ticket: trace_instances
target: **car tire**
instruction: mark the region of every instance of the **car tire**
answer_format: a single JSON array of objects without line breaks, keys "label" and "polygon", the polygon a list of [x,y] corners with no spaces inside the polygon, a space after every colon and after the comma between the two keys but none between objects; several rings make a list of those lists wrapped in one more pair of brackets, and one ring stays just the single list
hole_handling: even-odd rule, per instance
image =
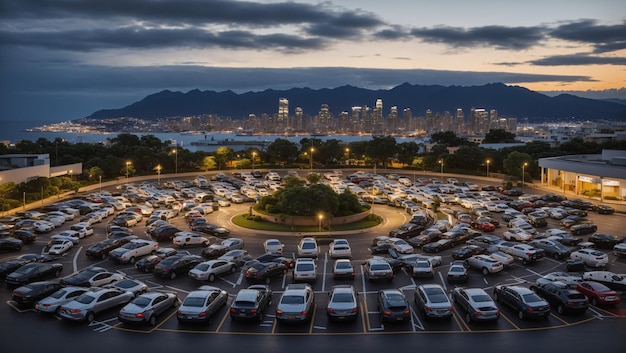
[{"label": "car tire", "polygon": [[265,278],[264,283],[267,285],[269,285],[271,281],[271,279],[269,276]]},{"label": "car tire", "polygon": [[134,256],[130,258],[129,261],[130,264],[134,264],[136,261],[135,257]]},{"label": "car tire", "polygon": [[522,259],[522,263],[523,265],[527,265],[528,264],[528,260],[526,259]]},{"label": "car tire", "polygon": [[497,292],[494,291],[493,297],[494,301],[498,302],[499,301],[499,297],[497,293]]},{"label": "car tire", "polygon": [[176,308],[180,306],[180,301],[177,299],[173,301],[172,306],[174,308]]},{"label": "car tire", "polygon": [[106,259],[108,255],[107,254],[103,254],[100,256],[101,260],[105,260]]},{"label": "car tire", "polygon": [[176,272],[172,272],[169,277],[173,280],[174,279],[177,277]]},{"label": "car tire", "polygon": [[92,312],[88,312],[86,316],[86,321],[89,323],[93,322],[95,318],[95,314]]},{"label": "car tire", "polygon": [[149,325],[151,326],[155,326],[156,324],[156,316],[154,315],[152,315],[149,320]]},{"label": "car tire", "polygon": [[230,271],[230,273],[235,273],[236,271],[236,266],[231,266]]},{"label": "car tire", "polygon": [[263,322],[264,315],[264,311],[263,310],[259,310],[258,314],[256,319],[257,319],[258,322]]},{"label": "car tire", "polygon": [[485,267],[483,267],[481,271],[484,276],[487,276],[489,274],[489,270]]},{"label": "car tire", "polygon": [[209,273],[208,280],[210,282],[214,282],[215,278],[215,274],[211,273],[210,275]]},{"label": "car tire", "polygon": [[562,305],[558,305],[557,308],[557,313],[561,315],[564,313],[564,307]]},{"label": "car tire", "polygon": [[598,304],[598,302],[597,297],[596,299],[595,297],[591,299],[591,303],[593,306],[597,306]]},{"label": "car tire", "polygon": [[518,318],[521,320],[525,319],[524,318],[524,314],[522,310],[519,310],[518,313]]},{"label": "car tire", "polygon": [[556,252],[553,256],[555,260],[559,260],[560,258],[559,254],[557,253]]},{"label": "car tire", "polygon": [[472,322],[471,316],[469,312],[466,312],[465,315],[465,322],[469,324],[470,323]]}]

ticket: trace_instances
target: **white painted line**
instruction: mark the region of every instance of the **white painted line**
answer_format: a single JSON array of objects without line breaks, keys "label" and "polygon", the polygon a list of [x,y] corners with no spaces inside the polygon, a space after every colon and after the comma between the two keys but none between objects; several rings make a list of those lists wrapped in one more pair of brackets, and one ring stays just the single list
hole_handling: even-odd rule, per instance
[{"label": "white painted line", "polygon": [[313,326],[313,328],[317,329],[326,330],[327,328],[328,327],[317,326]]},{"label": "white painted line", "polygon": [[484,277],[483,276],[483,280],[485,284],[489,284],[486,278]]},{"label": "white painted line", "polygon": [[80,253],[82,249],[82,247],[79,247],[73,258],[72,265],[73,263],[73,271],[76,272],[78,267],[77,266],[77,260]]},{"label": "white painted line", "polygon": [[440,273],[442,272],[438,272],[438,274],[442,283],[442,286],[446,292],[448,290],[446,285],[446,281],[444,279],[442,274]]},{"label": "white painted line", "polygon": [[220,279],[221,280],[229,284],[234,288],[237,284],[233,282],[228,280],[221,277],[219,277]]},{"label": "white painted line", "polygon": [[592,311],[595,315],[594,316],[599,319],[602,320],[603,320],[604,316],[605,315],[603,315],[597,311],[590,307],[588,307],[588,310]]},{"label": "white painted line", "polygon": [[425,331],[423,324],[416,313],[412,310],[411,311],[411,319],[413,327],[413,332],[417,328],[423,331]]},{"label": "white painted line", "polygon": [[382,327],[378,327],[374,328],[375,327],[370,328],[370,331],[380,331],[384,330],[384,326],[380,326]]},{"label": "white painted line", "polygon": [[328,255],[325,251],[324,256],[324,264],[323,268],[322,285],[322,291],[325,291],[326,278],[325,273],[326,275],[326,271],[328,259]]}]

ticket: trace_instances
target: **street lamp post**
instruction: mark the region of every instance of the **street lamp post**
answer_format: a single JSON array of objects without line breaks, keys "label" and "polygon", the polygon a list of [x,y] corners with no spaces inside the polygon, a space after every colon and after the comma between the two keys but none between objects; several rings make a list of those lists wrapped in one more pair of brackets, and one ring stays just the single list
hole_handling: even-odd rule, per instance
[{"label": "street lamp post", "polygon": [[252,171],[254,171],[255,162],[256,152],[252,152]]},{"label": "street lamp post", "polygon": [[324,214],[319,214],[318,217],[318,232],[321,232],[321,223],[324,216],[322,215]]},{"label": "street lamp post", "polygon": [[160,164],[158,165],[157,165],[156,169],[157,175],[158,183],[160,186],[160,176],[162,168]]},{"label": "street lamp post", "polygon": [[487,172],[486,176],[489,177],[489,169],[490,161],[488,158],[486,161],[486,166]]},{"label": "street lamp post", "polygon": [[349,167],[350,163],[350,149],[348,148],[345,149],[347,153],[347,164]]},{"label": "street lamp post", "polygon": [[177,145],[173,151],[174,156],[175,154],[175,174],[177,174],[177,169],[178,165],[177,160]]},{"label": "street lamp post", "polygon": [[129,167],[131,163],[132,162],[128,161],[126,163],[126,179],[130,178],[129,177]]},{"label": "street lamp post", "polygon": [[525,167],[527,166],[527,162],[524,162],[522,166],[522,188],[524,188],[525,174]]},{"label": "street lamp post", "polygon": [[312,146],[310,149],[310,168],[312,171],[313,159],[313,155],[314,149]]},{"label": "street lamp post", "polygon": [[444,160],[442,159],[440,159],[439,162],[441,166],[441,181],[443,184],[443,180],[444,166]]},{"label": "street lamp post", "polygon": [[101,196],[102,194],[102,177],[103,176],[99,175],[99,192]]}]

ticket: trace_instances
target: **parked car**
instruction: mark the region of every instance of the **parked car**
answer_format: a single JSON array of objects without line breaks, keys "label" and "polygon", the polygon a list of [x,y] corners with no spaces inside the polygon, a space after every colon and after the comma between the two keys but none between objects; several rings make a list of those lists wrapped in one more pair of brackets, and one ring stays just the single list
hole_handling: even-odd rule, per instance
[{"label": "parked car", "polygon": [[180,247],[193,246],[200,246],[205,247],[209,245],[210,243],[209,239],[197,233],[185,231],[177,233],[176,232],[176,236],[172,239],[172,243]]},{"label": "parked car", "polygon": [[494,299],[503,303],[510,307],[516,311],[519,319],[540,318],[547,319],[550,314],[550,307],[549,303],[542,299],[529,289],[520,286],[496,285],[494,289]]},{"label": "parked car", "polygon": [[144,293],[138,296],[129,303],[122,307],[118,313],[118,320],[125,323],[132,324],[141,324],[146,323],[152,326],[156,325],[158,316],[161,315],[171,308],[176,308],[180,305],[180,301],[175,292],[158,292],[150,292]]},{"label": "parked car", "polygon": [[68,286],[66,287],[62,287],[53,293],[44,298],[40,299],[35,305],[35,310],[46,313],[51,313],[58,314],[58,311],[62,305],[68,303],[89,290],[88,288],[84,287],[78,287]]},{"label": "parked car", "polygon": [[566,312],[575,313],[584,313],[587,309],[588,305],[588,301],[586,297],[578,291],[571,288],[566,284],[562,282],[555,282],[540,278],[536,283],[530,286],[530,289],[548,302],[551,306],[556,307],[557,313],[562,315]]},{"label": "parked car", "polygon": [[593,243],[596,248],[609,249],[613,249],[617,245],[625,241],[623,239],[611,234],[600,233],[596,233],[589,237],[588,241]]},{"label": "parked car", "polygon": [[98,313],[126,304],[131,301],[134,297],[132,293],[113,288],[101,288],[95,287],[84,293],[73,300],[61,306],[58,314],[62,319],[74,321],[83,321],[92,322]]},{"label": "parked car", "polygon": [[246,279],[251,282],[259,282],[269,284],[273,278],[285,275],[288,271],[288,267],[284,263],[280,262],[264,262],[256,261],[248,267],[245,272],[244,275]]},{"label": "parked car", "polygon": [[228,248],[220,244],[212,244],[207,247],[202,249],[201,254],[204,258],[210,259],[214,259],[218,258],[230,250]]},{"label": "parked car", "polygon": [[45,280],[50,278],[59,276],[63,269],[63,265],[59,263],[46,263],[32,262],[24,265],[6,276],[5,281],[8,286],[21,286],[32,282]]},{"label": "parked car", "polygon": [[593,281],[601,283],[610,288],[617,291],[626,291],[626,276],[618,274],[608,271],[590,271],[586,272],[582,275],[583,280],[588,281]]},{"label": "parked car", "polygon": [[179,251],[173,248],[158,248],[154,255],[149,255],[140,259],[135,263],[135,267],[139,270],[143,272],[148,273],[152,272],[155,266],[165,258],[176,255],[189,255],[190,253],[186,251],[179,252]]},{"label": "parked car", "polygon": [[225,247],[230,251],[231,250],[243,249],[244,245],[244,241],[242,239],[238,238],[230,238],[222,241],[220,244]]},{"label": "parked car", "polygon": [[106,259],[111,251],[120,247],[129,242],[131,238],[121,238],[117,239],[106,239],[91,246],[87,249],[85,253],[87,257],[91,258]]},{"label": "parked car", "polygon": [[364,272],[365,276],[369,281],[376,280],[386,280],[390,282],[394,279],[394,273],[392,268],[390,264],[385,260],[376,258],[368,259],[364,264]]},{"label": "parked car", "polygon": [[263,321],[265,312],[272,302],[273,291],[266,285],[260,285],[252,285],[244,289],[240,289],[231,304],[229,311],[230,316],[232,320],[253,320],[259,322]]},{"label": "parked car", "polygon": [[486,252],[486,249],[482,247],[475,245],[467,245],[456,249],[452,251],[452,258],[456,260],[464,260],[474,255],[482,254]]},{"label": "parked car", "polygon": [[53,239],[48,243],[46,252],[50,255],[63,255],[71,250],[74,245],[72,241],[64,239]]},{"label": "parked car", "polygon": [[348,259],[337,259],[333,266],[333,279],[354,279],[355,275],[355,271],[352,262]]},{"label": "parked car", "polygon": [[283,254],[284,244],[277,239],[268,239],[263,242],[263,246],[266,253],[272,253]]},{"label": "parked car", "polygon": [[509,241],[513,240],[520,241],[529,241],[533,239],[533,235],[529,233],[525,230],[521,228],[510,228],[510,229],[504,232],[503,235],[504,239]]},{"label": "parked car", "polygon": [[314,282],[317,278],[317,266],[314,259],[308,258],[297,258],[293,271],[293,282],[303,281]]},{"label": "parked car", "polygon": [[469,274],[466,267],[462,261],[454,261],[450,266],[446,275],[446,279],[448,283],[457,282],[467,282],[469,278]]},{"label": "parked car", "polygon": [[112,273],[101,267],[89,267],[69,275],[61,279],[60,283],[65,286],[94,287],[103,286],[120,280],[124,278],[124,276],[118,273]]},{"label": "parked car", "polygon": [[333,259],[340,258],[351,258],[352,254],[351,249],[346,239],[334,239],[329,245],[329,257]]},{"label": "parked car", "polygon": [[574,235],[582,235],[594,233],[597,231],[597,227],[595,224],[589,223],[580,223],[582,224],[577,224],[570,227],[570,232]]},{"label": "parked car", "polygon": [[353,321],[357,319],[359,314],[359,305],[357,299],[357,293],[353,286],[349,285],[334,285],[329,292],[329,301],[326,308],[327,317],[332,321]]},{"label": "parked car", "polygon": [[165,258],[156,265],[152,272],[156,277],[163,277],[171,279],[174,279],[181,275],[187,275],[190,269],[191,269],[203,261],[202,257],[194,255],[184,255],[175,255]]},{"label": "parked car", "polygon": [[310,237],[303,237],[300,241],[297,247],[297,253],[298,257],[308,257],[317,258],[319,253],[317,242],[314,238]]},{"label": "parked car", "polygon": [[546,256],[552,257],[556,259],[564,259],[568,258],[573,250],[554,240],[544,239],[537,239],[527,243],[537,249],[541,249],[545,252]]},{"label": "parked car", "polygon": [[300,283],[302,284],[288,284],[281,297],[276,310],[275,315],[276,320],[280,323],[295,322],[306,322],[310,321],[313,315],[315,293],[309,284]]},{"label": "parked car", "polygon": [[626,242],[625,242],[618,244],[613,247],[613,252],[616,257],[625,257],[626,255]]},{"label": "parked car", "polygon": [[502,271],[504,267],[503,263],[494,259],[494,258],[488,255],[481,254],[475,255],[465,260],[465,264],[470,268],[480,271],[484,276]]},{"label": "parked car", "polygon": [[12,291],[11,299],[21,307],[33,307],[37,301],[44,298],[60,289],[61,287],[60,283],[49,281],[42,281],[38,282],[33,282],[17,288]]},{"label": "parked car", "polygon": [[177,310],[177,318],[179,322],[192,323],[201,323],[210,324],[212,316],[227,303],[228,293],[224,290],[215,287],[207,286],[202,286],[197,290],[189,292]]},{"label": "parked car", "polygon": [[422,246],[422,250],[425,252],[433,253],[437,253],[446,249],[451,249],[455,244],[454,239],[444,238],[437,241],[426,244]]},{"label": "parked car", "polygon": [[410,320],[411,316],[411,308],[403,292],[397,289],[383,289],[378,291],[378,309],[380,313],[381,320],[384,322],[394,322]]},{"label": "parked car", "polygon": [[158,248],[158,243],[155,241],[146,240],[142,239],[134,239],[129,242],[118,248],[113,250],[109,254],[109,258],[114,261],[120,263],[127,263],[134,264],[136,260],[142,257],[150,254],[154,254]]},{"label": "parked car", "polygon": [[230,261],[224,260],[216,259],[202,262],[196,265],[188,272],[188,276],[196,280],[213,282],[218,276],[229,273],[234,273],[236,270],[236,265]]},{"label": "parked car", "polygon": [[576,275],[565,272],[551,272],[540,278],[551,281],[564,283],[571,288],[575,288],[579,283],[583,281],[582,275]]},{"label": "parked car", "polygon": [[432,265],[430,261],[422,259],[417,259],[413,264],[411,269],[411,273],[414,278],[423,277],[434,278],[434,270]]},{"label": "parked car", "polygon": [[461,308],[460,314],[463,314],[466,323],[488,321],[494,321],[500,319],[500,311],[491,297],[481,288],[455,288],[453,291],[453,302]]},{"label": "parked car", "polygon": [[584,262],[586,266],[593,267],[597,268],[604,267],[608,264],[608,256],[600,251],[593,249],[583,248],[585,249],[580,249],[571,253],[570,258],[573,259],[580,259]]},{"label": "parked car", "polygon": [[576,289],[587,297],[592,305],[596,306],[601,305],[616,305],[620,303],[621,299],[620,294],[601,283],[593,281],[583,281],[577,285]]},{"label": "parked car", "polygon": [[451,319],[453,314],[454,309],[443,287],[437,284],[424,284],[416,287],[414,291],[414,299],[418,310],[424,319],[438,318],[447,319]]}]

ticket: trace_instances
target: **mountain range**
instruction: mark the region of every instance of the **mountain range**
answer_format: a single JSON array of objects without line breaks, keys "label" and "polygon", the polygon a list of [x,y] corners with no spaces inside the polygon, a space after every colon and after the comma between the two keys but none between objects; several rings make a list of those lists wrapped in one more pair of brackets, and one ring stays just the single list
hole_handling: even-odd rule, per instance
[{"label": "mountain range", "polygon": [[86,118],[99,119],[125,117],[148,119],[209,114],[240,119],[252,114],[259,116],[264,113],[272,115],[278,112],[278,102],[281,97],[289,100],[289,114],[293,114],[295,107],[302,107],[304,114],[312,116],[317,115],[323,104],[327,104],[331,112],[336,116],[343,111],[350,112],[353,106],[365,106],[374,107],[377,99],[383,99],[383,116],[388,116],[391,106],[397,106],[400,115],[405,108],[410,108],[413,116],[423,116],[428,109],[435,113],[443,113],[448,110],[453,115],[459,107],[467,114],[471,108],[495,109],[499,116],[526,119],[530,122],[571,119],[578,120],[596,119],[617,120],[626,120],[626,105],[616,101],[587,99],[568,94],[563,94],[552,97],[518,86],[511,86],[500,83],[493,83],[480,86],[461,86],[415,85],[404,83],[388,90],[371,90],[348,85],[330,89],[293,88],[286,90],[277,90],[269,89],[257,92],[249,92],[238,94],[230,90],[221,92],[193,90],[186,93],[166,90],[150,95],[139,101],[119,109],[106,109],[95,112]]}]

